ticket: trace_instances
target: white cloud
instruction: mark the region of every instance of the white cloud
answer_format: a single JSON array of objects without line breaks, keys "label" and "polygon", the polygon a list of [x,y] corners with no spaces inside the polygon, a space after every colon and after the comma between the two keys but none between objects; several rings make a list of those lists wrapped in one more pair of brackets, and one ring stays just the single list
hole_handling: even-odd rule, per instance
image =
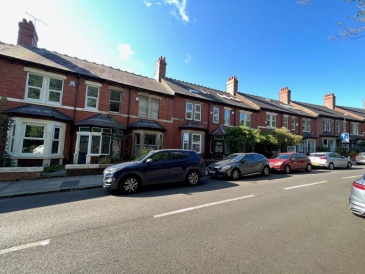
[{"label": "white cloud", "polygon": [[145,0],[144,0],[144,4],[148,7],[149,7],[153,4],[152,3]]},{"label": "white cloud", "polygon": [[186,58],[184,61],[187,65],[191,60],[191,56],[189,53],[187,56],[187,60]]},{"label": "white cloud", "polygon": [[131,50],[131,46],[127,44],[120,44],[118,47],[119,52],[120,50],[120,55],[118,55],[122,58],[121,59],[126,61],[130,59],[133,54],[134,56],[134,52]]},{"label": "white cloud", "polygon": [[[189,18],[186,13],[186,4],[187,0],[164,0],[165,2],[165,4],[174,5],[176,9],[178,9],[180,15],[184,23],[185,22],[189,22]],[[177,17],[176,13],[173,11],[170,13],[176,17]]]}]

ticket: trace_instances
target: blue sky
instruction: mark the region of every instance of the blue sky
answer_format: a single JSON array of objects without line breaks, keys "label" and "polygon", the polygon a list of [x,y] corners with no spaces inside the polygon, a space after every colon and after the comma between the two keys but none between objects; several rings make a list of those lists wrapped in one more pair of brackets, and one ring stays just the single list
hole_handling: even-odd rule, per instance
[{"label": "blue sky", "polygon": [[227,79],[235,74],[239,82],[239,91],[278,100],[280,88],[288,86],[292,91],[292,100],[322,105],[324,94],[335,93],[337,105],[363,108],[365,79],[363,50],[365,42],[365,38],[340,41],[332,41],[329,37],[342,31],[337,25],[338,21],[349,22],[348,16],[357,14],[356,4],[345,3],[341,0],[316,0],[310,5],[304,6],[297,4],[297,0],[256,1],[236,0],[119,0],[46,0],[12,0],[3,5],[0,12],[0,41],[9,44],[17,44],[18,22],[24,18],[35,21],[30,15],[37,17],[36,26],[39,38],[38,47],[128,71],[148,77],[153,78],[156,59],[161,56],[166,57],[168,77],[224,91]]}]

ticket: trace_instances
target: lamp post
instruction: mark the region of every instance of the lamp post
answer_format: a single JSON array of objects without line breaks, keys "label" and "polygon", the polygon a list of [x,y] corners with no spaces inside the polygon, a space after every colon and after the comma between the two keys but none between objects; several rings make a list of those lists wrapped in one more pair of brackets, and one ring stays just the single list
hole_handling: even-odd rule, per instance
[{"label": "lamp post", "polygon": [[347,132],[346,131],[346,118],[347,114],[344,114],[344,120],[343,129],[343,133]]}]

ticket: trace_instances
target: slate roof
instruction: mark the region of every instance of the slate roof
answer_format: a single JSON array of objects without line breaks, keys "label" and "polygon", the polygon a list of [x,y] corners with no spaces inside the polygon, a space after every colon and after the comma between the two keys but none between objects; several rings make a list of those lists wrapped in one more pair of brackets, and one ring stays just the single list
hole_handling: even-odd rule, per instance
[{"label": "slate roof", "polygon": [[134,123],[129,126],[129,129],[152,129],[162,131],[166,131],[166,129],[162,126],[157,123],[158,122],[147,120],[140,120]]},{"label": "slate roof", "polygon": [[[340,112],[329,108],[324,106],[317,105],[306,103],[294,101],[292,102],[294,103],[310,110],[314,112],[320,114],[318,115],[327,118],[344,119],[344,114]],[[346,118],[347,120],[356,121],[361,121],[361,119],[356,118],[347,116]]]},{"label": "slate roof", "polygon": [[166,85],[176,94],[184,95],[186,96],[193,97],[199,100],[206,100],[217,103],[221,103],[227,105],[235,106],[249,110],[259,110],[259,108],[249,104],[243,100],[237,98],[228,93],[218,90],[198,85],[166,77],[162,79]]},{"label": "slate roof", "polygon": [[6,44],[0,42],[0,56],[7,58],[14,59],[37,65],[42,65],[58,69],[66,72],[70,72],[92,78],[109,81],[156,92],[173,95],[173,93],[167,88],[166,88],[159,82],[154,79],[131,73],[103,65],[72,57],[55,52],[52,52],[45,49],[20,45],[15,46]]},{"label": "slate roof", "polygon": [[351,113],[361,117],[362,117],[364,121],[365,119],[365,109],[356,108],[341,106],[337,106],[335,107],[343,110],[344,110],[351,115]]},{"label": "slate roof", "polygon": [[93,116],[80,121],[75,123],[75,125],[80,126],[94,126],[108,128],[113,128],[118,125],[119,129],[125,129],[127,128],[115,120],[113,120],[113,118],[107,115],[103,114],[97,114]]},{"label": "slate roof", "polygon": [[294,107],[292,106],[279,101],[280,100],[276,100],[255,95],[253,95],[245,93],[238,93],[242,96],[246,98],[257,105],[261,108],[265,110],[283,113],[293,115],[311,118],[316,117],[316,116],[310,113]]},{"label": "slate roof", "polygon": [[201,123],[195,122],[189,122],[184,124],[178,127],[181,129],[184,128],[191,128],[196,129],[207,130]]},{"label": "slate roof", "polygon": [[25,105],[23,106],[17,107],[6,110],[6,113],[12,114],[16,114],[31,115],[41,117],[46,117],[64,121],[72,121],[72,118],[53,108],[49,107],[34,105]]}]

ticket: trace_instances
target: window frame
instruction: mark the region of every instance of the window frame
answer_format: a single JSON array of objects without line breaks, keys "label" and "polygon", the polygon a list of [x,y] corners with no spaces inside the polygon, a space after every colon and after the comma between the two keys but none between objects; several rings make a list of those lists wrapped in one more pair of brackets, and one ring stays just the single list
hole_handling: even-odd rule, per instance
[{"label": "window frame", "polygon": [[289,123],[289,116],[287,115],[283,115],[283,126],[288,129]]},{"label": "window frame", "polygon": [[276,118],[277,118],[277,114],[276,113],[272,113],[268,112],[266,113],[266,117],[265,124],[266,122],[266,127],[272,128],[276,128],[277,123]]},{"label": "window frame", "polygon": [[[201,121],[202,105],[203,104],[188,102],[186,102],[185,113],[185,119],[188,120],[197,121]],[[190,118],[188,117],[191,116]]]},{"label": "window frame", "polygon": [[[98,110],[100,94],[100,87],[99,87],[96,85],[91,84],[87,84],[86,86],[85,101],[85,109],[94,110]],[[97,89],[97,97],[93,97],[88,95],[89,87]],[[89,97],[91,99],[96,99],[96,105],[97,106],[93,107],[88,106],[88,101]]]},{"label": "window frame", "polygon": [[231,109],[224,109],[224,124],[225,126],[229,126],[230,124],[230,115]]},{"label": "window frame", "polygon": [[[245,126],[251,128],[251,119],[252,113],[250,112],[244,111],[240,111],[240,121],[239,119],[240,126]],[[242,120],[242,116],[243,114],[243,118]]]},{"label": "window frame", "polygon": [[[116,113],[120,113],[121,109],[120,110],[121,104],[121,99],[122,95],[121,91],[113,89],[110,89],[109,96],[110,94],[109,99],[109,112]],[[112,92],[118,93],[119,95],[119,101],[112,100]],[[115,103],[118,104],[118,111],[112,111],[111,108],[111,103]]]},{"label": "window frame", "polygon": [[[138,101],[139,101],[138,106],[138,116],[140,117],[144,117],[154,119],[159,119],[160,106],[161,98],[156,97],[152,96],[149,96],[145,94],[139,94]],[[146,106],[141,106],[141,102],[142,102],[144,101],[146,102]],[[155,108],[152,106],[154,106],[153,102],[157,102],[157,106],[159,107]],[[147,114],[143,114],[144,111]],[[156,113],[156,115],[153,114]]]},{"label": "window frame", "polygon": [[302,122],[302,131],[305,132],[309,132],[311,131],[310,127],[311,123],[311,120],[309,119],[303,119]]},{"label": "window frame", "polygon": [[219,124],[219,107],[213,107],[213,123]]},{"label": "window frame", "polygon": [[358,135],[359,135],[359,123],[353,122],[351,122],[351,134]]},{"label": "window frame", "polygon": [[322,128],[323,132],[331,132],[331,120],[327,119],[323,119],[323,124]]}]

